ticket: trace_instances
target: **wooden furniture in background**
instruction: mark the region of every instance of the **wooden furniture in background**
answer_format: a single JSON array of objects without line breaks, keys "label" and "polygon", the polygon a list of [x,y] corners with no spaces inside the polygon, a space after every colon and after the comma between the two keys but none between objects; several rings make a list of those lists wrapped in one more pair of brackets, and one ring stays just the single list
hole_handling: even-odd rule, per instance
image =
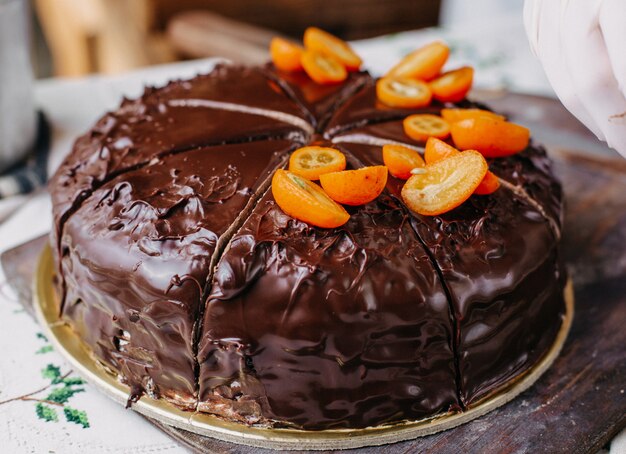
[{"label": "wooden furniture in background", "polygon": [[53,58],[54,70],[56,76],[75,76],[93,72],[114,73],[152,64],[162,63],[177,60],[162,32],[154,31],[152,0],[34,0],[34,6]]},{"label": "wooden furniture in background", "polygon": [[305,28],[312,25],[317,26],[348,40],[372,37],[385,34],[437,25],[441,0],[235,0],[231,1],[217,0],[152,0],[154,7],[154,20],[157,27],[164,28],[172,17],[181,12],[192,10],[207,10],[228,18],[274,30],[294,38],[301,38]]},{"label": "wooden furniture in background", "polygon": [[194,10],[176,14],[169,22],[167,26],[167,36],[174,49],[184,57],[193,58],[220,56],[239,63],[260,64],[269,60],[269,44],[273,36],[279,34],[274,31],[234,20],[204,10]]},{"label": "wooden furniture in background", "polygon": [[34,0],[35,8],[51,52],[56,75],[63,76],[79,75],[93,72],[114,73],[138,67],[167,62],[186,57],[222,56],[238,61],[256,63],[267,59],[267,45],[271,36],[278,33],[300,39],[305,28],[311,25],[318,26],[345,39],[357,39],[437,24],[441,0],[238,0],[234,1],[212,0]]}]

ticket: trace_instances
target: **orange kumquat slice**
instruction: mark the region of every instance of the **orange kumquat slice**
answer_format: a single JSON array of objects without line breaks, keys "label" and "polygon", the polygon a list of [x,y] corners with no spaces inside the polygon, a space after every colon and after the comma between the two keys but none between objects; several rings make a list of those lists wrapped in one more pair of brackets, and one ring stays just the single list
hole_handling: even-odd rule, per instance
[{"label": "orange kumquat slice", "polygon": [[408,116],[404,119],[403,124],[404,132],[412,139],[418,141],[425,141],[430,137],[435,137],[440,139],[444,139],[450,135],[450,126],[444,119],[438,116],[430,114],[417,114]]},{"label": "orange kumquat slice", "polygon": [[424,154],[424,159],[427,164],[432,164],[439,161],[447,158],[461,152],[455,148],[447,143],[439,139],[434,137],[429,137],[426,143]]},{"label": "orange kumquat slice", "polygon": [[344,170],[346,166],[346,159],[344,154],[334,148],[315,146],[308,146],[297,149],[293,152],[289,161],[289,171],[301,176],[310,180],[319,180],[321,174]]},{"label": "orange kumquat slice", "polygon": [[411,148],[395,144],[387,144],[382,147],[383,161],[392,176],[405,180],[411,177],[411,171],[416,168],[421,168],[425,166],[425,163],[420,154]]},{"label": "orange kumquat slice", "polygon": [[475,118],[483,116],[496,119],[505,120],[505,117],[490,111],[474,108],[465,109],[461,108],[445,108],[441,110],[441,115],[444,119],[450,123],[452,123],[466,119],[471,118]]},{"label": "orange kumquat slice", "polygon": [[338,227],[346,223],[350,216],[343,207],[335,202],[316,184],[289,171],[278,169],[272,179],[272,193],[277,204],[287,215],[315,226],[326,228],[333,228]]},{"label": "orange kumquat slice", "polygon": [[284,71],[300,71],[303,69],[301,61],[303,50],[303,48],[295,43],[279,37],[275,37],[271,40],[270,47],[270,52],[272,61],[277,68]]},{"label": "orange kumquat slice", "polygon": [[530,135],[529,129],[519,125],[502,120],[483,116],[459,121],[451,124],[451,132],[454,143],[458,148],[465,149],[474,149],[479,151],[486,157],[493,158],[507,156],[517,153],[523,150],[528,146]]},{"label": "orange kumquat slice", "polygon": [[411,210],[423,215],[438,215],[456,208],[469,198],[481,182],[489,169],[485,159],[478,151],[468,150],[427,166],[426,173],[414,175],[405,183],[401,193],[402,199]]},{"label": "orange kumquat slice", "polygon": [[325,55],[315,51],[306,49],[303,53],[301,60],[302,65],[306,73],[316,82],[320,84],[330,84],[342,82],[347,78],[347,71],[343,64],[330,55]]},{"label": "orange kumquat slice", "polygon": [[328,173],[321,175],[320,180],[321,185],[331,199],[340,203],[353,206],[366,204],[378,197],[385,187],[387,180],[388,169],[384,166],[371,166],[362,168],[355,170],[349,170],[338,172]]},{"label": "orange kumquat slice", "polygon": [[320,53],[325,55],[329,55],[333,57],[346,67],[350,71],[355,71],[359,69],[362,63],[361,59],[346,42],[337,37],[318,28],[314,27],[308,27],[305,32],[303,40],[306,48]]},{"label": "orange kumquat slice", "polygon": [[432,96],[429,86],[424,82],[418,80],[384,77],[377,81],[376,88],[377,98],[385,104],[392,107],[409,108],[417,108],[426,106],[430,103]]},{"label": "orange kumquat slice", "polygon": [[443,102],[457,102],[463,100],[472,86],[474,70],[470,67],[464,67],[451,71],[445,73],[430,82],[429,85],[434,98]]},{"label": "orange kumquat slice", "polygon": [[475,194],[480,195],[487,195],[491,194],[497,190],[500,186],[500,181],[498,177],[490,171],[488,171],[483,179],[479,185],[474,192]]},{"label": "orange kumquat slice", "polygon": [[425,80],[429,80],[435,77],[439,74],[449,55],[449,49],[447,45],[441,42],[433,42],[409,54],[388,72],[387,76],[402,78],[407,78]]}]

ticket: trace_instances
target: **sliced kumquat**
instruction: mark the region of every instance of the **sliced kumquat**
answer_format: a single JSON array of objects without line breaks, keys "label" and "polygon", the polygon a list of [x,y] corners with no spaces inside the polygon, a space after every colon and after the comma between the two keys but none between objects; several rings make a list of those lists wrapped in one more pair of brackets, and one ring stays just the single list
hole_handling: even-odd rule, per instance
[{"label": "sliced kumquat", "polygon": [[498,177],[490,171],[488,171],[484,178],[474,192],[475,194],[480,195],[487,195],[491,194],[497,190],[500,186],[500,181]]},{"label": "sliced kumquat", "polygon": [[346,166],[346,159],[344,154],[333,148],[317,146],[308,146],[297,149],[293,152],[289,161],[289,171],[301,176],[310,180],[319,180],[321,174],[344,170]]},{"label": "sliced kumquat", "polygon": [[335,202],[326,194],[322,188],[306,179],[286,170],[278,169],[272,179],[272,193],[277,204],[285,213],[294,218],[308,223],[315,226],[326,228],[332,228],[340,226],[346,223],[350,216],[343,207]]},{"label": "sliced kumquat", "polygon": [[433,80],[429,82],[429,86],[435,99],[444,102],[457,102],[463,100],[472,86],[474,70],[470,67],[463,67],[445,73]]},{"label": "sliced kumquat", "polygon": [[451,129],[452,138],[456,146],[461,149],[474,149],[479,151],[486,157],[493,158],[507,156],[517,153],[523,150],[528,146],[530,135],[528,128],[512,123],[495,118],[483,117],[478,117],[459,121],[452,124]]},{"label": "sliced kumquat", "polygon": [[320,84],[329,84],[343,82],[347,77],[347,69],[337,60],[331,56],[322,54],[312,50],[305,50],[302,55],[301,62],[306,73],[316,82]]},{"label": "sliced kumquat", "polygon": [[463,120],[468,119],[480,117],[486,117],[498,119],[505,120],[505,117],[490,111],[474,108],[465,109],[461,108],[445,108],[441,110],[441,115],[444,119],[450,123],[452,123]]},{"label": "sliced kumquat", "polygon": [[447,158],[461,152],[455,148],[447,143],[439,139],[434,137],[429,137],[426,143],[424,154],[424,159],[427,164],[432,164]]},{"label": "sliced kumquat", "polygon": [[[427,165],[429,165],[442,160],[461,153],[462,152],[448,144],[436,138],[429,138],[426,144],[425,149],[424,158]],[[491,172],[489,170],[474,193],[481,195],[486,195],[495,192],[500,185],[499,179]]]},{"label": "sliced kumquat", "polygon": [[392,107],[409,108],[417,108],[427,106],[431,101],[432,95],[429,86],[424,82],[418,80],[384,77],[377,81],[376,88],[377,98],[385,104]]},{"label": "sliced kumquat", "polygon": [[404,131],[411,139],[418,141],[425,141],[430,137],[435,137],[440,139],[444,139],[450,135],[450,126],[444,119],[438,116],[430,114],[417,114],[408,116],[404,119],[403,124]]},{"label": "sliced kumquat", "polygon": [[412,170],[416,168],[421,168],[425,167],[425,163],[421,156],[417,151],[405,146],[393,144],[387,144],[382,147],[383,161],[392,176],[405,180],[410,178]]},{"label": "sliced kumquat", "polygon": [[279,37],[275,37],[271,40],[270,47],[270,52],[272,61],[277,68],[284,71],[299,71],[303,69],[301,61],[303,50],[303,48],[297,44],[285,39]]},{"label": "sliced kumquat", "polygon": [[441,42],[433,42],[409,54],[388,72],[387,76],[425,80],[429,80],[437,76],[446,62],[449,55],[449,49],[447,45]]},{"label": "sliced kumquat", "polygon": [[384,166],[371,166],[362,168],[355,170],[349,170],[324,174],[320,178],[320,182],[322,187],[333,200],[340,203],[353,206],[366,204],[378,197],[385,187],[387,180],[388,169]]},{"label": "sliced kumquat", "polygon": [[346,42],[337,37],[318,28],[314,27],[308,27],[305,31],[303,40],[306,48],[320,53],[325,55],[329,55],[333,57],[341,63],[350,71],[355,71],[359,69],[362,63],[361,59]]},{"label": "sliced kumquat", "polygon": [[423,215],[438,215],[456,208],[469,198],[482,181],[488,170],[486,159],[478,152],[473,150],[468,150],[427,166],[425,173],[412,176],[405,184],[401,193],[402,198],[407,206],[412,210]]}]

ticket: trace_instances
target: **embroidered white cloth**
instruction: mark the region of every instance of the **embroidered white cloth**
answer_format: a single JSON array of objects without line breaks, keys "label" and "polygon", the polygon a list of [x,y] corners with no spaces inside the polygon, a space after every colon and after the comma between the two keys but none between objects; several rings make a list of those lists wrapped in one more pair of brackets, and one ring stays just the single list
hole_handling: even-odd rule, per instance
[{"label": "embroidered white cloth", "polygon": [[[138,415],[114,403],[71,373],[69,365],[54,351],[36,323],[23,310],[8,287],[4,284],[0,293],[0,418],[0,445],[2,452],[19,453],[53,452],[71,454],[122,452],[127,453],[178,453],[186,450]],[[518,21],[502,21],[490,29],[466,28],[453,31],[434,29],[399,34],[353,43],[367,66],[375,75],[384,72],[403,55],[434,38],[442,38],[452,45],[451,67],[467,63],[477,67],[476,85],[491,88],[500,87],[520,91],[548,94],[553,93],[539,66],[529,52],[520,16]],[[105,110],[116,108],[122,95],[137,96],[145,84],[159,85],[172,78],[186,78],[211,69],[216,60],[202,60],[147,69],[122,76],[39,81],[36,88],[36,98],[39,106],[47,115],[53,126],[53,145],[50,160],[50,171],[56,168],[77,135],[85,131]],[[7,221],[0,225],[0,252],[49,231],[51,225],[50,202],[46,194],[9,199],[0,205],[0,218],[11,213]],[[0,283],[5,281],[0,270]]]}]

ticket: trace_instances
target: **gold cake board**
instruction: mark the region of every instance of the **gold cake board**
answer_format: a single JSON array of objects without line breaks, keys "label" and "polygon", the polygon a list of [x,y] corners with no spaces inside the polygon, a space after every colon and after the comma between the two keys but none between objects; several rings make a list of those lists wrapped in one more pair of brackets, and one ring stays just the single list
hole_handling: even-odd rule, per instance
[{"label": "gold cake board", "polygon": [[[505,404],[527,389],[551,366],[563,346],[572,322],[574,311],[573,288],[570,280],[565,287],[566,312],[560,329],[550,350],[531,368],[496,393],[482,400],[463,413],[446,414],[431,418],[361,429],[340,429],[317,431],[309,431],[293,429],[276,429],[247,426],[202,413],[182,411],[166,401],[143,398],[132,405],[132,409],[159,422],[202,435],[229,442],[257,447],[281,450],[332,450],[376,446],[414,439],[450,429],[475,419]],[[40,256],[34,280],[34,304],[36,315],[46,335],[59,353],[70,363],[74,371],[109,397],[125,406],[130,392],[129,387],[119,382],[115,376],[107,372],[90,354],[82,341],[71,328],[59,319],[57,297],[53,285],[54,267],[50,245],[46,245]]]}]

